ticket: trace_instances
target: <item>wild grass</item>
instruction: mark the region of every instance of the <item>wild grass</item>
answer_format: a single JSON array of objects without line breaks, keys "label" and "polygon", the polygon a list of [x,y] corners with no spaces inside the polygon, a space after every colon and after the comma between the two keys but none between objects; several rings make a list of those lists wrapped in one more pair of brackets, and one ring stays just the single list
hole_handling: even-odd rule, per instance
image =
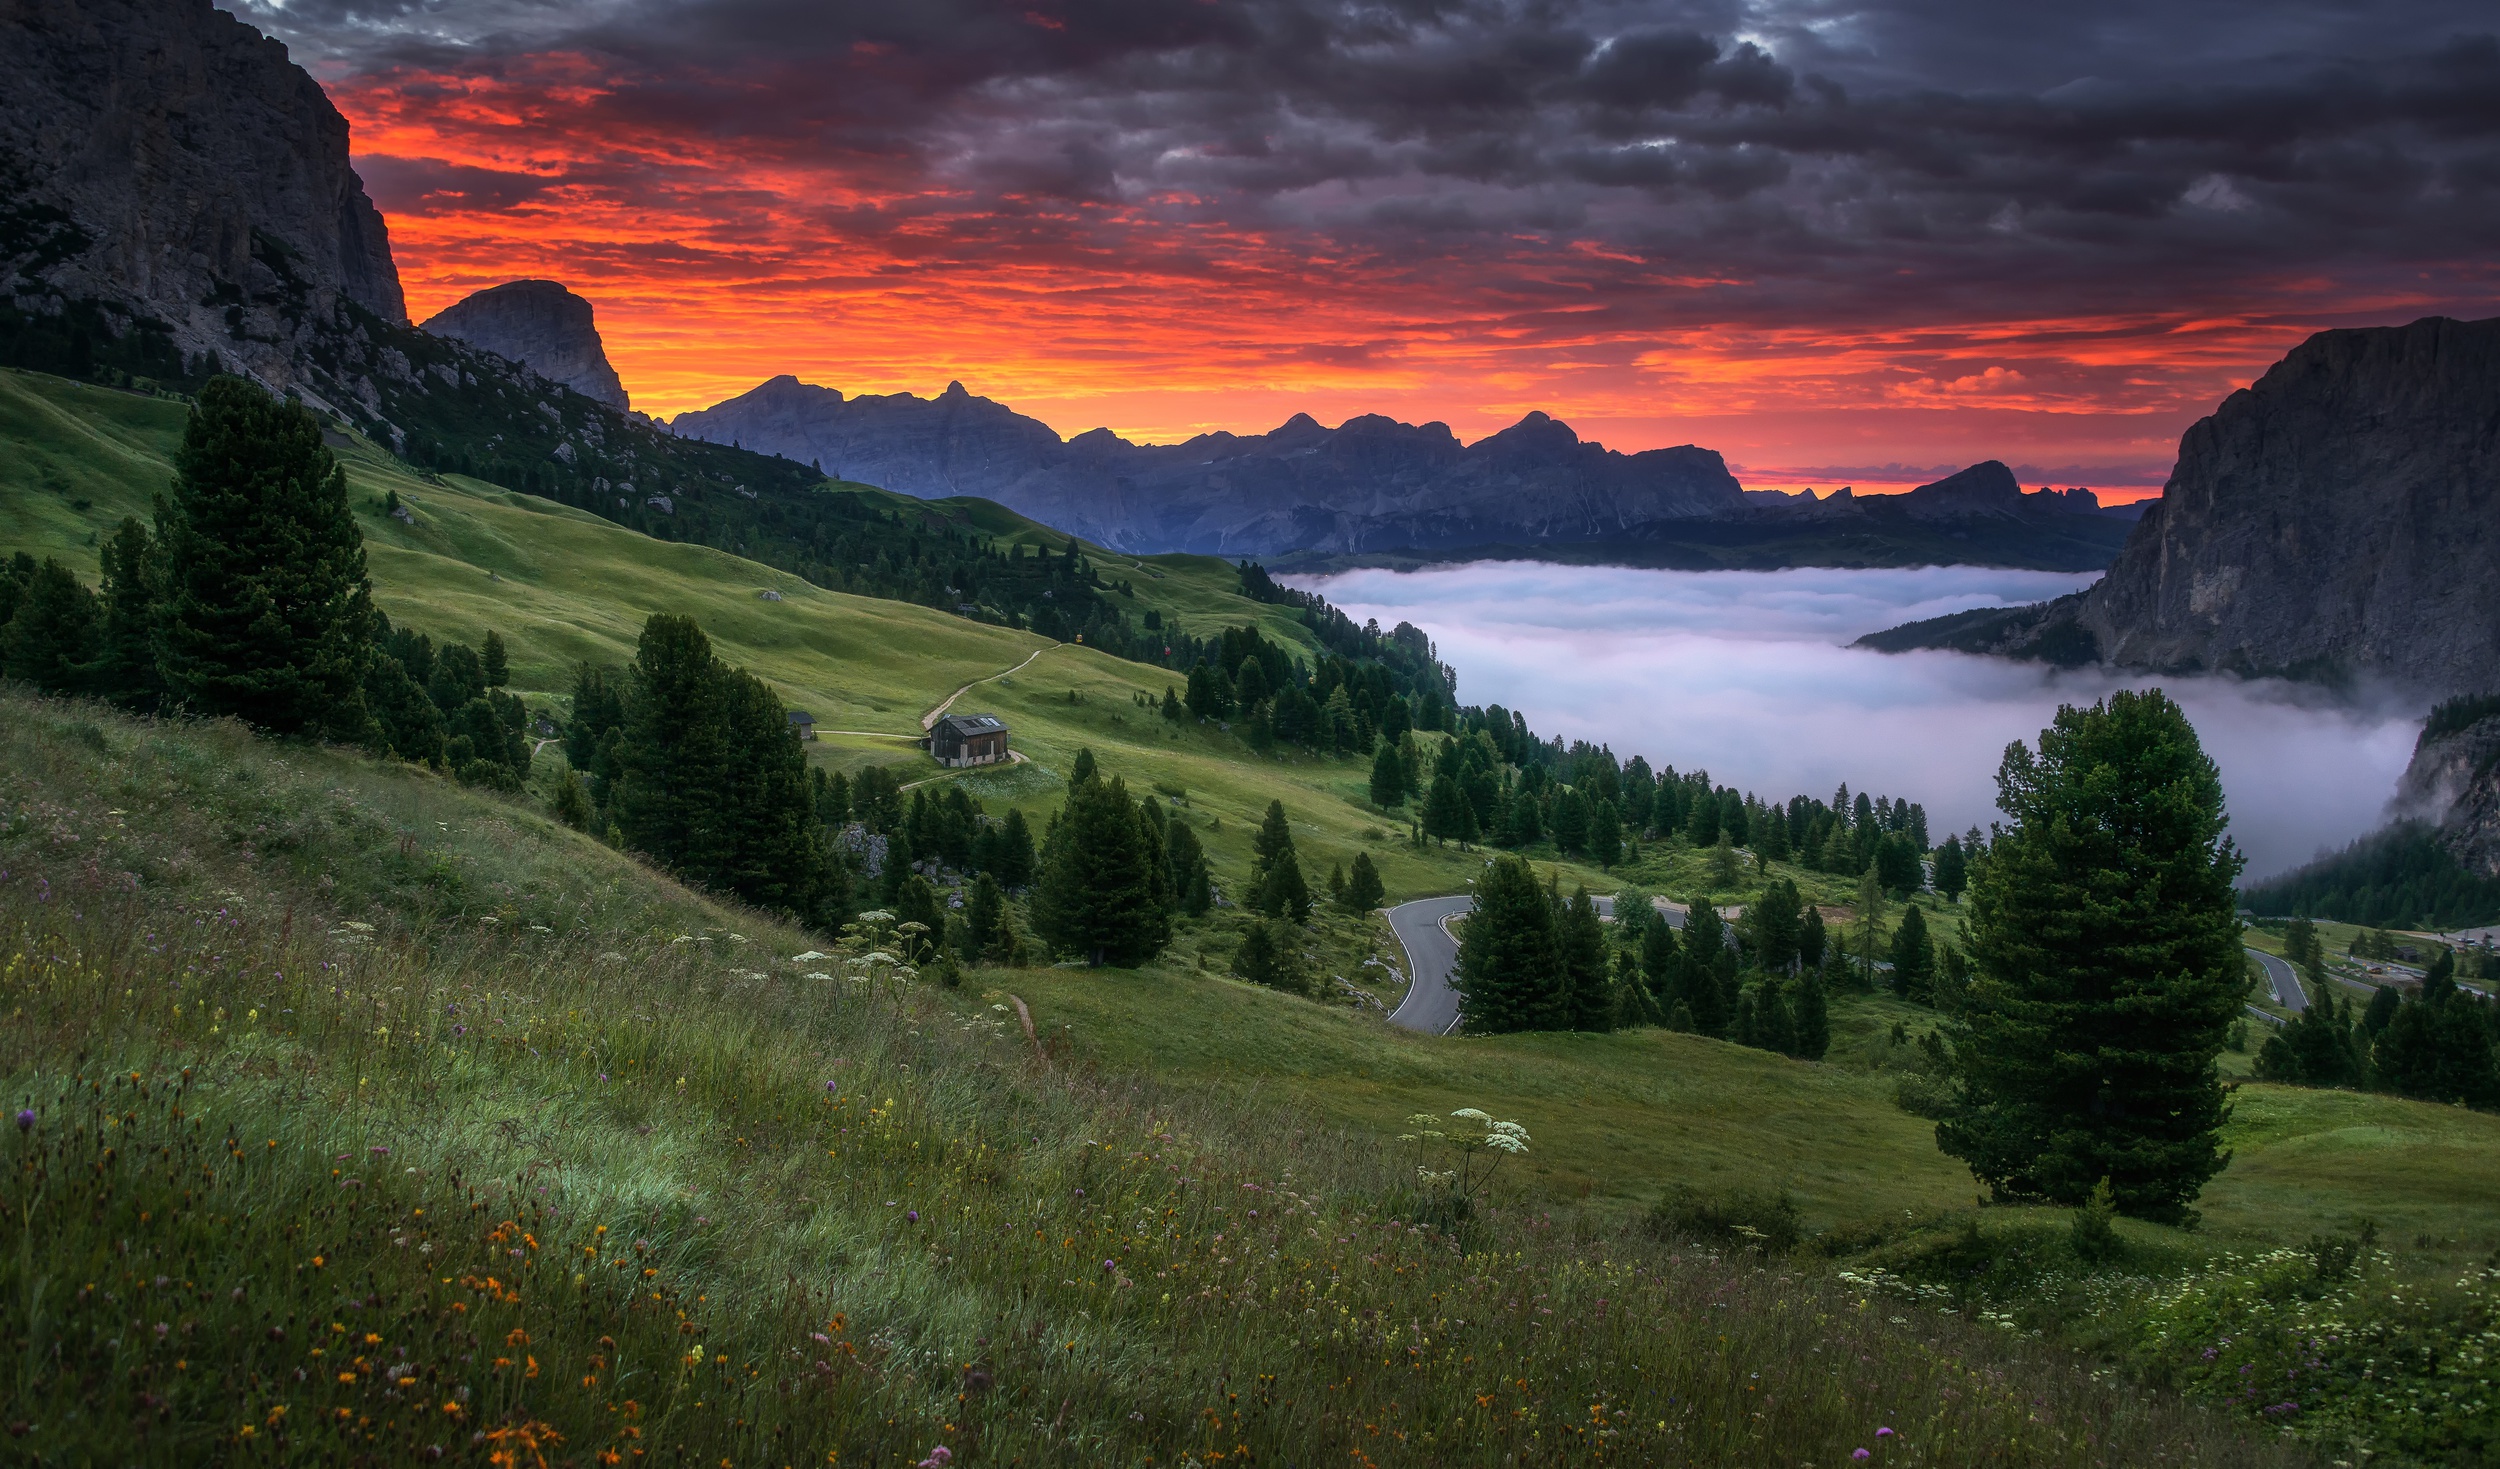
[{"label": "wild grass", "polygon": [[1815,1272],[1652,1237],[1633,1223],[1511,1196],[1427,1226],[1408,1157],[1319,1117],[1089,1066],[1064,1043],[1041,1054],[1012,1022],[965,992],[823,980],[805,937],[689,893],[585,839],[470,791],[331,751],[265,747],[232,727],[153,725],[0,692],[0,1094],[12,1114],[0,1235],[0,1312],[13,1348],[0,1415],[18,1455],[46,1463],[472,1458],[509,1462],[864,1462],[1125,1463],[1848,1462],[1959,1464],[2280,1463],[2297,1457],[2159,1395],[2092,1381],[2059,1353],[1925,1312],[1894,1320]]}]

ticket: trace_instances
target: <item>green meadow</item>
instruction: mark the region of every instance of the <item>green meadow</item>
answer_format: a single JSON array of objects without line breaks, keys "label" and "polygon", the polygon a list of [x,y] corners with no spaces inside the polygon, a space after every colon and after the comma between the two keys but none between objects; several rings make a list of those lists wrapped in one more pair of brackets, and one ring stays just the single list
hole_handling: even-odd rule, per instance
[{"label": "green meadow", "polygon": [[[498,799],[404,765],[0,691],[0,1083],[37,1118],[14,1142],[0,1291],[51,1363],[11,1389],[56,1462],[137,1413],[180,1417],[139,1459],[388,1457],[425,1451],[699,1456],[706,1462],[915,1462],[938,1442],[997,1463],[1266,1461],[1842,1463],[1860,1446],[1898,1463],[2300,1463],[2311,1449],[2177,1397],[2185,1340],[2143,1302],[2244,1256],[2367,1237],[2385,1278],[2441,1302],[2500,1245],[2500,1118],[2379,1096],[2242,1083],[2197,1233],[2123,1223],[2130,1295],[2014,1332],[1962,1288],[2005,1260],[2070,1271],[2064,1213],[1988,1207],[1904,1100],[1932,1011],[1881,995],[1837,995],[1821,1064],[1667,1031],[1435,1039],[1388,1026],[1405,960],[1378,916],[1327,912],[1309,937],[1332,1004],[1226,978],[1238,916],[1190,920],[1147,970],[975,969],[956,990],[849,975],[834,942],[710,900],[551,820],[539,795]],[[1367,762],[1251,750],[1233,734],[1155,712],[1172,673],[913,605],[830,593],[723,552],[651,539],[548,501],[409,468],[359,440],[340,443],[381,609],[439,638],[507,640],[518,693],[559,713],[579,663],[625,664],[650,613],[682,612],[824,731],[809,758],[846,771],[884,764],[1048,821],[1080,748],[1198,831],[1223,883],[1243,881],[1259,816],[1281,799],[1312,879],[1369,851],[1394,901],[1461,890],[1485,854],[1407,840],[1405,818],[1369,806]],[[182,404],[0,371],[0,551],[58,555],[92,580],[96,540],[167,484]],[[1282,610],[1248,601],[1221,560],[1094,553],[1102,574],[1193,635],[1256,620],[1273,638],[1308,643]],[[1415,1170],[1445,1164],[1409,1120],[1466,1106],[1522,1123],[1533,1144],[1457,1215],[1425,1208]],[[948,774],[911,746],[924,715],[963,688],[954,708],[1003,716],[1024,764]],[[1764,874],[1713,893],[1705,855],[1670,840],[1607,872],[1552,862],[1561,881],[1743,903]],[[1770,1252],[1659,1209],[1678,1198],[1793,1211],[1800,1248]],[[983,501],[918,502],[846,485],[828,489],[1027,544],[1066,540]],[[2453,1462],[2473,1433],[2407,1437],[2355,1408],[2372,1463]],[[1855,884],[1780,864],[1844,933]],[[1875,1261],[1901,1300],[1833,1271]],[[51,1180],[105,1179],[77,1210]],[[1930,926],[1957,936],[1959,911],[1928,898]]]}]

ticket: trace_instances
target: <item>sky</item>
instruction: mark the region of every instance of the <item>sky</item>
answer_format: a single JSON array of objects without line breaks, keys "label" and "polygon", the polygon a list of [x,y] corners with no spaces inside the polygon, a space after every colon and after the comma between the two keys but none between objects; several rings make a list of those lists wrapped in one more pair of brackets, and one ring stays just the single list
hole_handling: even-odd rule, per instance
[{"label": "sky", "polygon": [[1625,451],[1691,442],[1720,450],[1750,488],[1899,489],[1991,457],[2031,484],[2086,485],[2128,498],[2159,487],[2185,427],[2315,329],[2500,311],[2500,27],[2487,0],[2103,0],[2076,6],[1937,0],[662,0],[220,0],[288,43],[352,123],[357,166],[386,217],[414,316],[523,275],[561,279],[593,301],[609,352],[639,407],[664,416],[713,403],[780,372],[849,392],[936,392],[952,379],[1073,434],[1100,425],[1148,442],[1379,411],[1478,438],[1538,409]]},{"label": "sky", "polygon": [[1932,837],[1997,820],[1995,776],[2010,741],[2035,742],[2061,704],[2087,705],[2119,687],[2160,687],[2181,704],[2221,773],[2233,838],[2249,860],[2248,879],[2269,877],[2380,827],[2420,726],[2420,708],[2268,680],[2131,676],[2100,668],[2073,672],[1945,652],[1885,655],[1846,646],[1862,633],[1967,607],[2028,604],[2077,589],[2094,577],[1973,567],[1690,573],[1504,562],[1405,573],[1371,570],[1293,581],[1319,591],[1357,620],[1410,621],[1432,636],[1441,659],[1459,670],[1461,702],[1517,708],[1539,734],[1608,745],[1624,760],[1636,754],[1778,801],[1802,792],[1828,801],[1838,786],[1917,801],[1928,809]]}]

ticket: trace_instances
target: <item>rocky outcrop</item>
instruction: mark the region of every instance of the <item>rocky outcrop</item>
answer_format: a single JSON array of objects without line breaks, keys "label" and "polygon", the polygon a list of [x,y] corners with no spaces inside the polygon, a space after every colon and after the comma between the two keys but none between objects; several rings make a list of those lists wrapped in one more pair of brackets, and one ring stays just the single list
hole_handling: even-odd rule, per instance
[{"label": "rocky outcrop", "polygon": [[2403,326],[2318,333],[2188,431],[2161,499],[2147,509],[2104,579],[2088,590],[2039,607],[1960,615],[1871,635],[1862,644],[1891,651],[1930,646],[2167,672],[2220,672],[2383,684],[2429,700],[2481,693],[2500,681],[2500,537],[2500,318],[2468,323],[2434,317]]},{"label": "rocky outcrop", "polygon": [[677,431],[818,464],[828,473],[922,497],[977,494],[1052,525],[1125,550],[1266,556],[1294,550],[1362,551],[1597,539],[1659,520],[1735,513],[1743,504],[1739,486],[1717,453],[1689,445],[1626,455],[1580,439],[1568,426],[1539,412],[1470,446],[1441,424],[1411,425],[1369,414],[1330,429],[1301,414],[1265,435],[1209,434],[1175,445],[1136,445],[1100,428],[1063,442],[1049,427],[954,385],[932,400],[903,395],[858,397],[780,377],[723,404],[675,419]]},{"label": "rocky outcrop", "polygon": [[[2500,695],[2452,701],[2436,710],[2426,723],[2410,763],[2400,781],[2394,805],[2398,817],[2435,823],[2440,841],[2470,873],[2500,880]],[[2493,670],[2492,681],[2500,684],[2500,670]]]},{"label": "rocky outcrop", "polygon": [[148,323],[186,355],[213,351],[277,385],[298,385],[315,337],[350,328],[354,309],[388,324],[405,323],[405,308],[383,221],[349,163],[347,122],[280,45],[203,0],[0,0],[0,256],[15,313],[30,320],[81,309],[102,311],[111,331]]},{"label": "rocky outcrop", "polygon": [[2380,679],[2439,698],[2485,691],[2500,663],[2500,427],[2500,318],[2470,323],[2432,317],[2403,327],[2331,331],[2314,336],[2188,431],[2158,508],[2147,514],[2105,579],[2080,597],[2073,614],[2111,662],[2131,667]]},{"label": "rocky outcrop", "polygon": [[423,323],[424,331],[459,339],[523,365],[600,403],[623,411],[629,407],[628,394],[605,355],[590,303],[555,280],[518,280],[476,292]]}]

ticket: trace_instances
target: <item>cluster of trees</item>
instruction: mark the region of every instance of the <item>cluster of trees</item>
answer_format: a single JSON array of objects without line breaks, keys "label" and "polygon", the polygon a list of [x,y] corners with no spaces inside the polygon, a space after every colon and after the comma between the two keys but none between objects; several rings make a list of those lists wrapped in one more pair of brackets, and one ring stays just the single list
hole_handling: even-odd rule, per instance
[{"label": "cluster of trees", "polygon": [[1211,879],[1202,846],[1186,821],[1172,818],[1154,794],[1133,800],[1122,777],[1102,775],[1090,750],[1083,750],[1073,765],[1068,794],[1060,812],[1052,819],[1041,846],[1041,872],[1030,903],[1034,931],[1054,952],[1095,963],[1132,967],[1149,961],[1167,945],[1176,915],[1205,913],[1213,900]]},{"label": "cluster of trees", "polygon": [[1345,662],[1377,664],[1386,670],[1394,690],[1417,700],[1419,726],[1430,729],[1444,728],[1456,682],[1454,670],[1438,660],[1437,650],[1425,632],[1404,621],[1385,634],[1374,619],[1360,626],[1317,594],[1280,586],[1258,563],[1245,561],[1236,566],[1241,592],[1254,601],[1299,609],[1303,625],[1321,646]]},{"label": "cluster of trees", "polygon": [[99,695],[136,710],[236,717],[270,732],[355,743],[454,771],[464,779],[514,789],[528,770],[527,713],[504,688],[510,676],[505,646],[491,631],[481,647],[433,641],[392,624],[372,606],[362,539],[348,506],[344,476],[310,412],[234,377],[215,377],[203,387],[189,416],[170,493],[160,501],[153,529],[128,518],[101,547],[101,586],[91,591],[56,559],[38,564],[21,552],[0,574],[0,674],[55,692]]},{"label": "cluster of trees", "polygon": [[1615,895],[1616,921],[1610,932],[1584,887],[1565,899],[1556,880],[1540,885],[1525,859],[1501,855],[1477,877],[1456,979],[1463,1023],[1473,1033],[1543,1030],[1603,1031],[1638,1025],[1663,1025],[1808,1059],[1820,1059],[1829,1045],[1827,967],[1832,957],[1819,913],[1804,904],[1793,883],[1776,879],[1747,913],[1740,933],[1706,903],[1694,904],[1680,932],[1646,896],[1628,889]]},{"label": "cluster of trees", "polygon": [[2259,1079],[2310,1086],[2379,1090],[2430,1101],[2488,1109],[2500,1108],[2500,1009],[2492,1001],[2458,985],[2456,955],[2443,947],[2427,968],[2419,990],[2407,997],[2392,985],[2380,986],[2360,1010],[2325,975],[2315,933],[2302,921],[2285,943],[2310,972],[2310,1005],[2265,1040],[2254,1066]]},{"label": "cluster of trees", "polygon": [[[1322,654],[1313,666],[1252,626],[1225,629],[1188,670],[1185,694],[1168,692],[1161,708],[1165,719],[1227,720],[1238,724],[1251,746],[1262,750],[1280,743],[1331,754],[1368,754],[1378,745],[1402,742],[1417,725],[1417,698],[1399,689],[1397,677],[1387,665]],[[1431,705],[1429,693],[1420,702]]]},{"label": "cluster of trees", "polygon": [[2500,883],[2464,868],[2440,839],[2437,828],[2423,821],[2404,821],[2359,839],[2340,851],[2247,890],[2243,901],[2260,913],[2329,918],[2363,925],[2447,929],[2500,921]]}]

